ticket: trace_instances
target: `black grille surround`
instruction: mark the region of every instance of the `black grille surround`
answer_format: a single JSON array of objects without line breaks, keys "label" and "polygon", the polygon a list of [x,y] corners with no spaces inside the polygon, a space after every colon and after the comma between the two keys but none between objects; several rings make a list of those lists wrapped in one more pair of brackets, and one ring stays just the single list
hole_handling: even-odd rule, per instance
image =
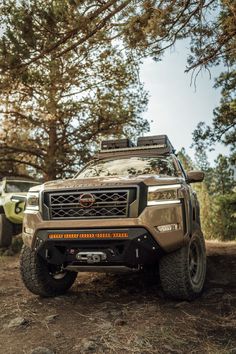
[{"label": "black grille surround", "polygon": [[[137,188],[128,188],[126,189],[117,189],[83,190],[57,191],[45,192],[43,197],[46,214],[46,219],[53,220],[81,219],[85,219],[89,218],[93,219],[100,218],[122,218],[129,217],[130,208],[130,204],[136,200],[137,196]],[[85,198],[90,198],[91,202],[85,204],[80,202]]]}]

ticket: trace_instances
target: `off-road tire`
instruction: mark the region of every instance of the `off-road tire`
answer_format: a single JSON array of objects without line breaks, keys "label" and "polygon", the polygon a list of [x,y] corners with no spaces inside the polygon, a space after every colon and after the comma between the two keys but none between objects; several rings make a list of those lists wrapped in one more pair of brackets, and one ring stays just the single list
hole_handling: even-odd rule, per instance
[{"label": "off-road tire", "polygon": [[77,272],[69,272],[68,270],[62,278],[56,279],[53,276],[50,272],[49,266],[47,262],[35,252],[28,247],[24,245],[21,252],[20,263],[20,270],[22,279],[27,289],[33,293],[42,297],[54,297],[66,293],[73,284],[77,276]]},{"label": "off-road tire", "polygon": [[12,242],[13,230],[13,224],[6,218],[5,214],[1,213],[0,216],[0,247],[8,247],[10,246]]},{"label": "off-road tire", "polygon": [[[163,256],[159,263],[160,279],[163,291],[168,297],[181,300],[192,300],[198,297],[202,292],[204,285],[206,273],[206,251],[204,238],[200,229],[198,228],[189,240],[188,244],[174,252]],[[193,248],[197,248],[200,253],[198,262],[189,262],[192,256]],[[197,263],[197,267],[195,281],[193,277],[193,264]]]}]

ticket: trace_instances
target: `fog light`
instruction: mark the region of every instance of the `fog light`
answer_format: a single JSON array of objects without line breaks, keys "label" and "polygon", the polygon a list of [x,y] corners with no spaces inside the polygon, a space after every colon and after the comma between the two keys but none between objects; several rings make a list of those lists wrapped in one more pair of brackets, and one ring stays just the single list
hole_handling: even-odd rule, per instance
[{"label": "fog light", "polygon": [[164,225],[158,226],[156,227],[159,232],[168,232],[175,231],[179,229],[179,225],[177,224],[167,224],[169,225]]}]

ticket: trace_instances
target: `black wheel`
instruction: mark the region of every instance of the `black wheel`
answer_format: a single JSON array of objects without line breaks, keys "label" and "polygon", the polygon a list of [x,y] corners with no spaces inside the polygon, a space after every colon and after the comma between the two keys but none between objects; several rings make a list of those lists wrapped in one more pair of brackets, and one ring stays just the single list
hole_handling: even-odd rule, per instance
[{"label": "black wheel", "polygon": [[20,263],[20,270],[22,279],[27,289],[33,293],[42,297],[51,297],[61,295],[67,292],[67,291],[73,284],[77,276],[77,272],[71,272],[63,270],[58,266],[51,265],[42,259],[37,253],[33,251],[28,247],[24,245],[21,252]]},{"label": "black wheel", "polygon": [[187,245],[178,250],[163,257],[160,261],[160,280],[165,294],[169,297],[182,300],[193,300],[201,294],[204,285],[206,273],[206,254],[204,238],[199,228],[192,236]]},{"label": "black wheel", "polygon": [[6,218],[5,214],[0,214],[0,247],[8,247],[11,245],[13,233],[13,226],[11,222]]}]

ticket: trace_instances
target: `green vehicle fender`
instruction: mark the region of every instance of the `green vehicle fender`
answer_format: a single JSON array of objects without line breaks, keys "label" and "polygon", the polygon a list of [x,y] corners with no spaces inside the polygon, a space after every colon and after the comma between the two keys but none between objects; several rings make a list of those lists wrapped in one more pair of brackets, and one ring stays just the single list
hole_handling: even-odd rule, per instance
[{"label": "green vehicle fender", "polygon": [[[3,209],[6,216],[8,220],[15,224],[21,224],[23,220],[23,214],[25,206],[25,201],[23,201],[17,200],[17,197],[13,197],[16,195],[13,193],[8,193],[6,194],[1,196],[0,199],[0,209]],[[26,197],[26,194],[20,194],[20,197]]]}]

